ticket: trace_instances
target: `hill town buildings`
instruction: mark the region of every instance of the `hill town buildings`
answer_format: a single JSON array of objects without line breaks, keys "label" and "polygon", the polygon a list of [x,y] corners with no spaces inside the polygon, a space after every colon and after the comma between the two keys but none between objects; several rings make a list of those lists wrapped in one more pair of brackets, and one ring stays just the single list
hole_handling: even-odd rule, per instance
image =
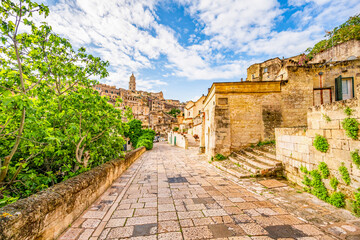
[{"label": "hill town buildings", "polygon": [[100,84],[93,87],[102,95],[109,96],[109,102],[114,103],[116,102],[116,99],[121,98],[122,102],[119,108],[125,109],[127,106],[131,108],[135,118],[140,120],[143,122],[143,126],[146,127],[151,128],[158,132],[163,132],[170,131],[173,125],[177,123],[177,119],[171,115],[167,114],[170,110],[174,108],[179,109],[183,112],[184,106],[179,100],[165,99],[162,92],[155,93],[151,92],[141,91],[136,90],[136,79],[133,73],[129,81],[129,90],[118,88],[104,84]]},{"label": "hill town buildings", "polygon": [[[337,45],[333,48],[323,52],[316,56],[309,62],[305,63],[302,55],[284,59],[276,58],[252,65],[248,68],[246,82],[225,82],[213,83],[206,96],[195,102],[189,101],[185,107],[183,128],[189,128],[189,133],[196,134],[200,137],[200,146],[208,156],[213,156],[218,153],[228,155],[232,152],[260,141],[275,139],[275,128],[306,126],[308,122],[307,116],[309,107],[315,106],[342,100],[354,98],[356,95],[355,86],[360,83],[360,40],[354,40]],[[198,129],[201,124],[201,131]]]}]

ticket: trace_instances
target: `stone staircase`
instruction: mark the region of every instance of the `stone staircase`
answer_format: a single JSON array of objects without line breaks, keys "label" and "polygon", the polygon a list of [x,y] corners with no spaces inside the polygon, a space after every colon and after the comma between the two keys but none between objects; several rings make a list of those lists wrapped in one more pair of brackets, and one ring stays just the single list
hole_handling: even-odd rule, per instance
[{"label": "stone staircase", "polygon": [[275,150],[275,146],[263,146],[261,147],[249,148],[245,148],[239,151],[233,153],[229,156],[227,160],[221,161],[214,161],[213,164],[217,167],[227,172],[240,178],[252,177],[257,176],[264,176],[268,177],[275,176],[281,176],[283,171],[283,167],[281,162],[276,159]]}]

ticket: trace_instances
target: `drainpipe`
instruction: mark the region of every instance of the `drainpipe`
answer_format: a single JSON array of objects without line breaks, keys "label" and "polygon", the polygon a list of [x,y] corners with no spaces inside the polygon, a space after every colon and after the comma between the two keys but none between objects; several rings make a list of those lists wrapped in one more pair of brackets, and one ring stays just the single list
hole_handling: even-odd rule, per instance
[{"label": "drainpipe", "polygon": [[321,101],[321,105],[323,105],[323,91],[322,86],[323,88],[322,83],[322,78],[323,72],[319,72],[319,78],[320,92]]}]

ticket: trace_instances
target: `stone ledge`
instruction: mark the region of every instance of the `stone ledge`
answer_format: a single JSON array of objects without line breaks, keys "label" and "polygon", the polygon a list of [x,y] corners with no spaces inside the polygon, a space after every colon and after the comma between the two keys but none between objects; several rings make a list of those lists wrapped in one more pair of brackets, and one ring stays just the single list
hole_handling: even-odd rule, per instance
[{"label": "stone ledge", "polygon": [[95,201],[133,162],[146,151],[144,146],[126,154],[124,158],[111,161],[101,165],[91,170],[57,184],[47,189],[29,197],[8,205],[0,209],[0,215],[5,212],[11,214],[13,217],[4,218],[0,218],[0,239],[54,239],[57,237]]}]

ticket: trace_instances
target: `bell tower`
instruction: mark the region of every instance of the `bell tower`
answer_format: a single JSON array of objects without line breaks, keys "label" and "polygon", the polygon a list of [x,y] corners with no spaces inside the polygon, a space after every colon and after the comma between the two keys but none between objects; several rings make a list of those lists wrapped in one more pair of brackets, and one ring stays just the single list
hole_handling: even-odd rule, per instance
[{"label": "bell tower", "polygon": [[129,86],[129,90],[134,91],[136,91],[136,79],[133,73],[132,74],[130,77]]}]

